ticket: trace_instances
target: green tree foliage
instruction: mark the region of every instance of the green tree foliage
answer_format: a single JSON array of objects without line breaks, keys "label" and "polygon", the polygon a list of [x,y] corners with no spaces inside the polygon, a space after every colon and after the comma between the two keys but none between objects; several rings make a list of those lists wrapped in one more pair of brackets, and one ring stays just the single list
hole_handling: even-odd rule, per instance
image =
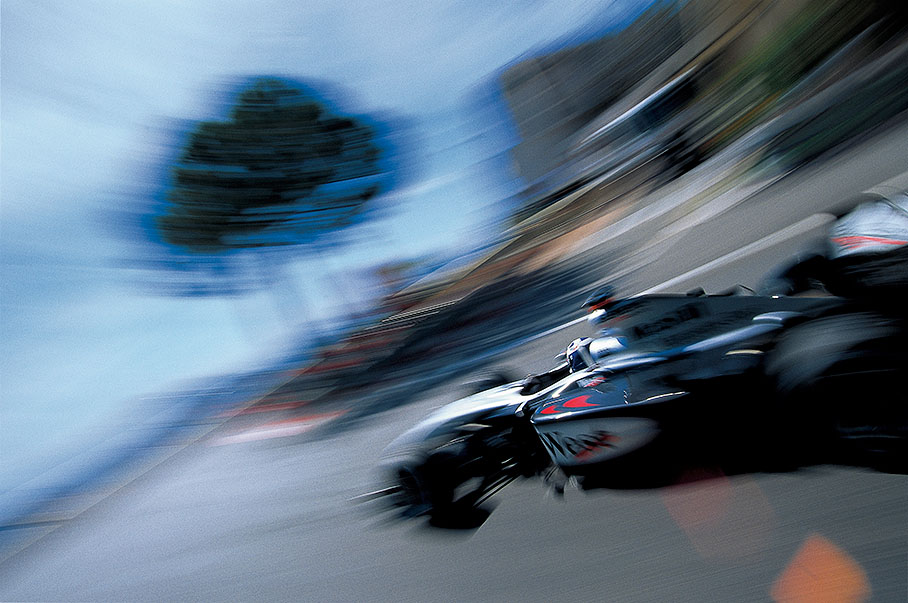
[{"label": "green tree foliage", "polygon": [[154,223],[163,241],[190,253],[213,255],[254,248],[311,243],[354,223],[387,182],[374,128],[353,117],[332,115],[324,104],[287,81],[260,77],[240,93],[227,121],[201,121],[189,136],[187,144],[172,171],[172,186],[168,191],[164,211]]}]

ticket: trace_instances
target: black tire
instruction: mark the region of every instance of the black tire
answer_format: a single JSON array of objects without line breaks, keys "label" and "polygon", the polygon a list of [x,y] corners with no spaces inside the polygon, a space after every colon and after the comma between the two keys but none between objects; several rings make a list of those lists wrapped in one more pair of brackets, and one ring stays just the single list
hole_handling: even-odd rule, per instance
[{"label": "black tire", "polygon": [[837,455],[836,461],[869,466],[868,458],[881,466],[889,464],[887,450],[903,450],[908,436],[908,407],[902,394],[907,360],[900,343],[905,333],[900,326],[883,316],[867,313],[855,313],[817,319],[796,327],[784,335],[768,356],[765,366],[767,377],[775,389],[778,407],[775,412],[792,444],[802,444],[809,448],[819,447],[822,452]]}]

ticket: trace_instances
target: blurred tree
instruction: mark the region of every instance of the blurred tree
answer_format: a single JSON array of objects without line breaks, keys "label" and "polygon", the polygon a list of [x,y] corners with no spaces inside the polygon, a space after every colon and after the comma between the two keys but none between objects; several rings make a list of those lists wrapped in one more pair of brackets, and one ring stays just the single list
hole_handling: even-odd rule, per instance
[{"label": "blurred tree", "polygon": [[314,243],[360,220],[367,204],[390,183],[390,175],[383,166],[374,128],[355,117],[332,115],[324,104],[288,81],[270,78],[257,78],[240,93],[227,121],[203,121],[191,132],[184,150],[172,170],[172,186],[167,192],[164,210],[154,222],[162,240],[194,256],[218,256],[242,250]]}]

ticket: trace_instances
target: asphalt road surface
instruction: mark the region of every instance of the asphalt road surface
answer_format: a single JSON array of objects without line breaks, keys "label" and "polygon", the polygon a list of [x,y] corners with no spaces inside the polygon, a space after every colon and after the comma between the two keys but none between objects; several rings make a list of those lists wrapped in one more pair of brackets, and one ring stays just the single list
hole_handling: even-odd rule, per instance
[{"label": "asphalt road surface", "polygon": [[[0,600],[158,601],[175,600],[428,601],[771,601],[810,591],[824,601],[842,594],[879,601],[908,600],[908,478],[858,469],[822,466],[790,473],[726,477],[660,490],[583,493],[569,490],[564,501],[550,497],[539,482],[517,482],[498,495],[499,507],[476,534],[438,532],[416,524],[383,523],[348,499],[371,488],[377,453],[393,438],[434,408],[459,396],[458,386],[447,384],[412,405],[386,412],[356,429],[317,441],[303,435],[250,441],[229,439],[230,423],[118,491],[0,565]],[[668,289],[682,291],[701,284],[711,291],[740,282],[748,284],[799,246],[800,238],[773,239],[771,235],[822,210],[825,205],[904,171],[908,136],[903,132],[873,142],[818,169],[796,174],[768,188],[751,201],[689,232],[663,239],[636,258],[637,268],[627,277],[626,286],[641,291],[670,281]],[[546,368],[565,341],[590,331],[581,323],[517,349],[505,364],[523,373]],[[765,239],[743,257],[733,252]],[[698,273],[697,268],[719,258],[727,258]],[[804,237],[822,230],[818,222]]]}]

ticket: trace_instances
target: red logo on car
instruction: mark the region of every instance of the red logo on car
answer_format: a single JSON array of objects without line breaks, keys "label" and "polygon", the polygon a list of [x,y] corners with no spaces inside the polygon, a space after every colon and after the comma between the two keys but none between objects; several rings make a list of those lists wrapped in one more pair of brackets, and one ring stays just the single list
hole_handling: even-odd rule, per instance
[{"label": "red logo on car", "polygon": [[589,403],[586,401],[592,396],[586,395],[574,398],[567,402],[565,402],[563,406],[567,408],[593,407],[598,405]]},{"label": "red logo on car", "polygon": [[539,414],[555,414],[559,412],[563,412],[566,409],[570,409],[592,407],[596,407],[597,405],[586,401],[592,396],[586,395],[582,396],[579,396],[561,404],[555,403],[541,410]]}]

